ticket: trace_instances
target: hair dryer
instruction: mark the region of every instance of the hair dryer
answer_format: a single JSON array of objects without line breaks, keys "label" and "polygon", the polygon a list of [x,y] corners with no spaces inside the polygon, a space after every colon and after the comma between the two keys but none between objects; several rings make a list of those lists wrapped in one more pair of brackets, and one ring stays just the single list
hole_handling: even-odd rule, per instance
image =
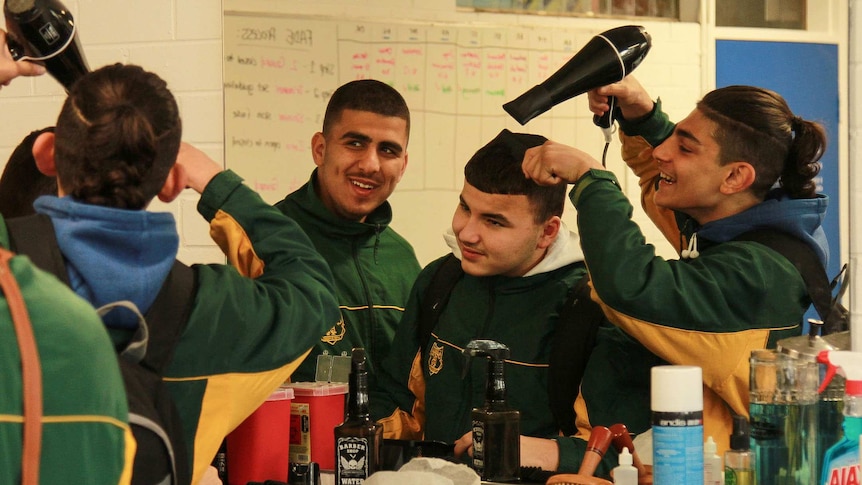
[{"label": "hair dryer", "polygon": [[[622,80],[627,75],[636,68],[645,57],[651,46],[651,38],[642,26],[620,26],[595,36],[563,66],[542,83],[532,88],[514,100],[503,105],[504,110],[522,125],[560,103],[593,89]],[[611,113],[614,108],[612,100],[611,109],[602,117],[594,116],[594,122],[600,127],[609,128],[611,124]]]},{"label": "hair dryer", "polygon": [[59,0],[5,0],[4,13],[8,32],[7,43],[13,59],[33,61],[43,63],[50,74],[63,85],[67,92],[78,78],[89,72],[89,67],[79,42],[75,23],[70,12]]}]

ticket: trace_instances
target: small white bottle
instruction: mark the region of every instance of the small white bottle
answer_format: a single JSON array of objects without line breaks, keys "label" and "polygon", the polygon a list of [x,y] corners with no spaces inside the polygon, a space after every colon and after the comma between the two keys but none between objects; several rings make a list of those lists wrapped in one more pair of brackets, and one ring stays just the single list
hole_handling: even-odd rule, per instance
[{"label": "small white bottle", "polygon": [[612,470],[613,483],[617,485],[638,485],[638,469],[632,465],[633,461],[633,458],[627,447],[624,447],[618,456],[619,465]]},{"label": "small white bottle", "polygon": [[717,446],[712,437],[708,436],[707,440],[704,444],[704,485],[721,485],[724,483],[723,478],[723,470],[722,457],[717,454]]}]

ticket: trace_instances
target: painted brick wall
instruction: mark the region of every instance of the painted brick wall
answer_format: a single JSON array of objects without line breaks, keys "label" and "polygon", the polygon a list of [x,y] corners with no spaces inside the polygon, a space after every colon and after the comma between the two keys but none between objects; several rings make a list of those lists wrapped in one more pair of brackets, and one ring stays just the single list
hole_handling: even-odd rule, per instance
[{"label": "painted brick wall", "polygon": [[[166,79],[179,102],[184,122],[184,140],[200,147],[218,161],[223,161],[221,32],[222,4],[213,0],[133,0],[118,2],[107,0],[65,0],[78,24],[80,37],[91,68],[117,62],[138,64]],[[639,68],[642,81],[656,94],[663,95],[667,109],[676,118],[684,116],[700,94],[696,87],[700,76],[700,28],[697,24],[656,22],[647,25],[655,43],[648,61]],[[9,153],[30,130],[53,124],[66,93],[53,78],[45,76],[37,79],[19,79],[1,92],[0,107],[5,114],[15,113],[0,134],[0,163],[5,163]],[[618,26],[620,21],[456,12],[453,0],[424,1],[372,0],[363,3],[362,15],[366,18],[379,19],[388,17],[449,22],[482,22],[551,25],[595,30]],[[223,261],[220,254],[209,238],[206,225],[195,211],[196,193],[187,193],[169,206],[155,201],[151,210],[171,210],[177,217],[181,238],[180,259],[189,262]],[[417,204],[421,197],[405,191],[402,197],[393,199],[396,206],[395,226],[414,242],[424,263],[442,253],[438,225],[417,224],[416,212],[404,205]],[[286,2],[281,0],[247,1],[226,0],[223,8],[288,13],[356,16],[356,3],[352,0],[312,2]],[[423,195],[457,200],[457,191]]]},{"label": "painted brick wall", "polygon": [[[585,32],[585,39],[595,33],[629,23],[645,25],[653,40],[651,52],[635,73],[641,81],[655,96],[662,96],[665,109],[677,120],[688,114],[701,94],[700,86],[702,71],[701,28],[695,23],[561,17],[456,11],[453,0],[422,1],[416,0],[373,0],[363,4],[361,18],[377,20],[388,18],[441,23],[544,26]],[[441,236],[442,230],[450,224],[460,190],[460,181],[457,188],[415,189],[423,184],[411,170],[422,170],[424,161],[417,158],[417,154],[411,153],[408,173],[390,200],[394,207],[393,226],[413,244],[421,263],[425,263],[449,251]],[[355,3],[345,0],[326,0],[318,2],[285,2],[277,0],[224,0],[225,10],[234,10],[283,14],[320,15],[338,18],[357,17]],[[623,184],[634,197],[636,220],[642,221],[648,239],[657,245],[661,254],[671,257],[675,254],[640,210],[635,180],[621,165],[618,141],[609,150],[609,165],[621,176]],[[578,103],[585,115],[576,124],[575,132],[558,141],[576,144],[598,158],[603,146],[601,133],[591,122],[584,98],[577,98],[566,103]],[[575,211],[568,205],[563,219],[574,228]],[[451,180],[461,180],[460,172],[466,159],[455,164]]]},{"label": "painted brick wall", "polygon": [[[193,143],[219,162],[223,160],[221,33],[222,8],[220,2],[213,0],[138,0],[118,2],[107,0],[63,0],[77,23],[83,48],[92,69],[116,62],[138,64],[164,78],[177,98],[184,124],[184,140]],[[66,93],[58,83],[48,75],[33,79],[18,79],[0,92],[0,109],[5,115],[4,129],[0,131],[0,164],[4,164],[12,150],[31,130],[54,124]],[[206,223],[195,211],[196,193],[189,191],[168,206],[155,201],[151,208],[155,210],[170,210],[177,218],[181,236],[180,259],[187,262],[224,261],[223,256],[208,236]]]},{"label": "painted brick wall", "polygon": [[[376,20],[390,18],[446,22],[482,22],[558,26],[596,30],[619,25],[619,21],[501,14],[480,14],[456,11],[453,0],[365,0],[359,13],[356,0],[320,0],[313,2],[273,0],[135,0],[64,0],[76,19],[84,49],[92,68],[115,62],[139,64],[165,78],[178,99],[184,121],[184,140],[197,145],[218,161],[223,161],[222,80],[222,9],[339,16],[344,17],[357,16]],[[703,56],[712,52],[702,52],[701,27],[692,23],[645,22],[653,38],[653,51],[636,74],[652,93],[662,96],[665,108],[676,120],[686,115],[698,97],[712,86],[702,86]],[[59,84],[48,76],[35,79],[19,79],[0,91],[0,109],[5,115],[4,129],[0,131],[0,166],[4,163],[11,151],[30,130],[53,124],[65,94]],[[180,258],[187,262],[223,261],[221,255],[208,236],[207,227],[195,210],[196,194],[187,193],[170,205],[154,202],[152,210],[170,210],[177,217],[181,238]],[[862,0],[850,0],[849,132],[850,161],[862,154],[862,129],[855,120],[862,119],[862,105],[854,88],[862,86],[862,49],[858,48],[860,38],[853,26],[862,25]],[[395,226],[415,243],[423,261],[440,253],[437,232],[432,238],[423,232],[421,221],[427,208],[410,206],[416,195],[397,191],[393,201],[395,205]],[[862,173],[850,165],[850,255],[852,261],[859,260],[862,212],[852,210],[862,199]],[[424,195],[455,200],[457,192],[442,192]],[[852,296],[862,298],[862,284],[851,288]],[[862,271],[856,263],[854,281],[862,281]],[[648,224],[643,224],[650,239],[657,237]],[[634,189],[631,178],[625,184]]]}]

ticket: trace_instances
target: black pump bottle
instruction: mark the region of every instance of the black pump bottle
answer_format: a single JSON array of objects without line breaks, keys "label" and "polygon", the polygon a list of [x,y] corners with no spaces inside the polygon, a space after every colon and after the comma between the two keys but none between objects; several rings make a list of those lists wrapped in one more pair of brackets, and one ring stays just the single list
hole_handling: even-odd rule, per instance
[{"label": "black pump bottle", "polygon": [[504,371],[505,359],[509,357],[509,348],[502,344],[491,340],[472,340],[462,352],[469,357],[480,356],[489,358],[485,401],[484,406],[472,409],[473,467],[484,481],[505,482],[519,482],[520,460],[519,438],[520,434],[520,412],[509,407],[506,402],[506,389]]}]

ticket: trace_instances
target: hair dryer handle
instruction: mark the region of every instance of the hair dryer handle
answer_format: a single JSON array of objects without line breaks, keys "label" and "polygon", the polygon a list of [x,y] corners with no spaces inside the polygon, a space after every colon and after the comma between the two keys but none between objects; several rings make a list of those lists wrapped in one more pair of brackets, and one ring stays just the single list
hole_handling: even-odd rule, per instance
[{"label": "hair dryer handle", "polygon": [[[603,134],[605,143],[608,144],[612,142],[614,130],[613,125],[613,113],[616,108],[617,100],[614,96],[609,96],[608,101],[609,108],[602,116],[594,115],[593,121],[596,126],[600,127]],[[603,157],[603,167],[605,162]]]},{"label": "hair dryer handle", "polygon": [[608,101],[609,108],[602,116],[594,115],[593,120],[594,124],[599,127],[606,129],[611,127],[613,123],[612,115],[615,109],[616,109],[617,101],[614,96],[609,96]]},{"label": "hair dryer handle", "polygon": [[25,55],[25,51],[23,46],[15,39],[11,35],[7,34],[6,41],[7,46],[13,60],[18,61]]}]

